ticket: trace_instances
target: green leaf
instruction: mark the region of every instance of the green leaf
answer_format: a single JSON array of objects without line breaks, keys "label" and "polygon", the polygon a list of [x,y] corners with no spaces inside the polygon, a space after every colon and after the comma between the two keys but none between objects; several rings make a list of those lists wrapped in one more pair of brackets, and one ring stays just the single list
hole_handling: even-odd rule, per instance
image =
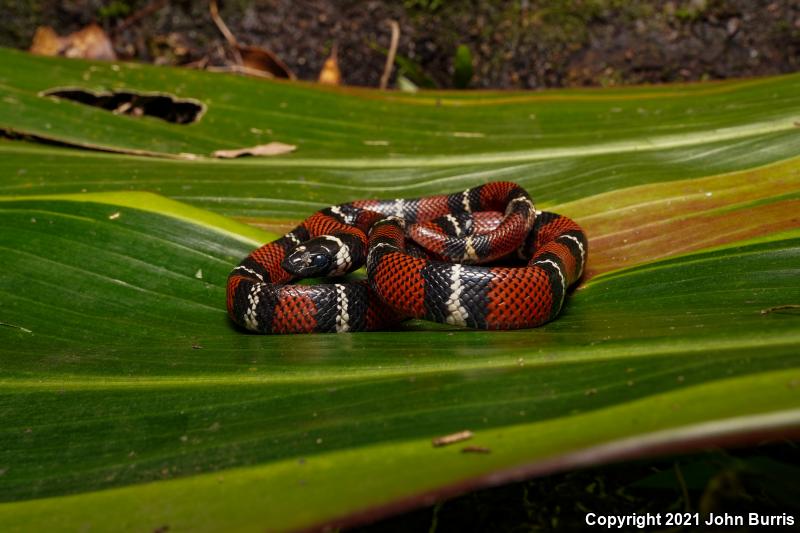
[{"label": "green leaf", "polygon": [[473,72],[472,55],[468,46],[462,44],[458,46],[456,52],[453,63],[454,68],[453,83],[456,88],[463,89],[468,87],[473,76]]},{"label": "green leaf", "polygon": [[[800,329],[794,307],[800,303],[800,239],[799,76],[684,86],[534,93],[382,93],[250,80],[190,71],[56,60],[0,50],[0,102],[0,129],[61,142],[61,146],[6,138],[0,145],[0,483],[0,530],[77,529],[153,530],[288,529],[352,522],[420,504],[431,497],[566,468],[711,443],[789,435],[800,426]],[[368,196],[392,198],[454,191],[493,179],[516,179],[530,190],[539,205],[572,216],[587,228],[591,247],[588,279],[569,299],[562,317],[540,329],[505,332],[466,331],[411,321],[396,331],[339,335],[255,336],[233,329],[224,310],[227,272],[248,252],[321,206]],[[199,122],[186,126],[127,116],[37,95],[50,87],[83,86],[166,92],[203,101],[208,109]],[[254,145],[271,139],[299,145],[295,153],[274,158],[219,161],[206,156],[216,149]],[[431,439],[466,429],[475,433],[471,440],[438,449]],[[461,453],[466,444],[488,448],[490,453]],[[124,153],[93,152],[77,146],[95,146]],[[206,155],[193,159],[175,158],[181,151]]]}]

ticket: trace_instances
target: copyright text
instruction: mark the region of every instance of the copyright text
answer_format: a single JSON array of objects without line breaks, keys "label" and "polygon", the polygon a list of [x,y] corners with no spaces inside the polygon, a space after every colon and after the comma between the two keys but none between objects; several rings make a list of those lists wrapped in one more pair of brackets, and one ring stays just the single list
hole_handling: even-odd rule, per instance
[{"label": "copyright text", "polygon": [[677,513],[671,512],[622,515],[607,515],[590,512],[585,515],[585,523],[590,526],[595,526],[608,529],[636,528],[641,529],[654,526],[721,526],[793,526],[796,522],[793,515],[785,513],[778,515],[767,515],[754,512],[733,514],[729,513],[711,513],[707,514],[693,513]]}]

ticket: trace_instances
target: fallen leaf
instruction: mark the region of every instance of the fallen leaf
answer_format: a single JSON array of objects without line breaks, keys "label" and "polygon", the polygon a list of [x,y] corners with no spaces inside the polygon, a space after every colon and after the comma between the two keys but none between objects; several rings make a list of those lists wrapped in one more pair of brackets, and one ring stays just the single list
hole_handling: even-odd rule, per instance
[{"label": "fallen leaf", "polygon": [[246,148],[226,150],[216,150],[212,155],[218,158],[235,158],[243,156],[270,156],[279,155],[292,152],[297,148],[297,146],[279,142],[270,142],[271,143]]},{"label": "fallen leaf", "polygon": [[61,51],[63,46],[62,40],[52,28],[48,26],[39,26],[35,32],[31,46],[29,50],[32,53],[41,55],[52,56],[58,55]]},{"label": "fallen leaf", "polygon": [[338,46],[334,45],[330,56],[325,61],[318,78],[319,83],[331,85],[341,85],[341,73],[338,64]]},{"label": "fallen leaf", "polygon": [[101,60],[117,60],[111,41],[102,28],[95,24],[91,24],[67,37],[71,42],[63,54],[68,57]]},{"label": "fallen leaf", "polygon": [[462,431],[447,435],[438,437],[433,439],[432,443],[434,447],[439,447],[449,445],[458,442],[470,439],[473,437],[473,433],[468,430]]},{"label": "fallen leaf", "polygon": [[41,55],[61,55],[67,57],[100,60],[116,60],[117,57],[110,39],[102,28],[96,24],[90,24],[82,29],[64,37],[58,36],[50,26],[42,26],[37,29],[29,52]]},{"label": "fallen leaf", "polygon": [[248,75],[282,78],[294,80],[296,76],[286,64],[271,51],[258,47],[241,45],[220,16],[216,0],[210,0],[209,7],[211,18],[232,48],[237,63],[230,70]]},{"label": "fallen leaf", "polygon": [[405,76],[401,74],[398,74],[396,82],[399,90],[404,92],[415,93],[419,90],[417,85]]},{"label": "fallen leaf", "polygon": [[252,46],[235,45],[235,46],[241,57],[242,61],[242,65],[245,69],[243,72],[247,73],[248,70],[262,72],[278,78],[295,80],[296,76],[286,64],[272,52],[266,49]]}]

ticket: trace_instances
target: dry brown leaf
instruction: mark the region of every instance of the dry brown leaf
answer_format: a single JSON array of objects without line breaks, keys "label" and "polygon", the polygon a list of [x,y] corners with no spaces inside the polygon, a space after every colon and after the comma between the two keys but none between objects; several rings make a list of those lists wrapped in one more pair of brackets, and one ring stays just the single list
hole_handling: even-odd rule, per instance
[{"label": "dry brown leaf", "polygon": [[237,65],[231,70],[248,75],[272,77],[295,80],[296,76],[291,70],[279,57],[269,50],[257,47],[241,45],[220,16],[217,0],[210,0],[209,7],[211,18],[232,48]]},{"label": "dry brown leaf", "polygon": [[251,70],[267,73],[277,78],[289,79],[293,80],[297,77],[286,64],[272,52],[266,49],[250,46],[236,45],[235,47],[242,59],[242,66]]},{"label": "dry brown leaf", "polygon": [[58,36],[52,28],[45,26],[37,28],[30,50],[33,53],[44,55],[60,55],[72,58],[78,58],[98,60],[116,60],[117,57],[110,39],[102,28],[95,24],[90,24],[84,28],[65,37]]},{"label": "dry brown leaf", "polygon": [[64,53],[67,57],[71,57],[100,60],[117,60],[111,41],[102,28],[95,24],[91,24],[67,37],[72,40]]},{"label": "dry brown leaf", "polygon": [[334,85],[341,85],[341,73],[338,64],[338,47],[334,44],[331,54],[324,64],[319,74],[318,81],[323,84]]},{"label": "dry brown leaf", "polygon": [[213,156],[219,158],[235,158],[243,156],[273,156],[293,152],[298,146],[279,142],[270,142],[271,143],[246,148],[226,150],[218,150],[213,152]]},{"label": "dry brown leaf", "polygon": [[32,53],[41,55],[52,56],[58,55],[61,51],[64,45],[61,37],[59,37],[52,27],[46,26],[39,26],[35,32],[31,46],[29,50]]}]

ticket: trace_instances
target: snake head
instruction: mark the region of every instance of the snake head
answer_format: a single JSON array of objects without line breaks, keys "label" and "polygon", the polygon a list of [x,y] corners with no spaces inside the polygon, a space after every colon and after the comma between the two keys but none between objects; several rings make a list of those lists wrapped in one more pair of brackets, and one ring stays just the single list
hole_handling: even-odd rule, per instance
[{"label": "snake head", "polygon": [[319,277],[327,275],[330,271],[333,265],[333,255],[327,248],[320,246],[299,245],[288,251],[281,263],[282,268],[288,272],[300,278]]}]

